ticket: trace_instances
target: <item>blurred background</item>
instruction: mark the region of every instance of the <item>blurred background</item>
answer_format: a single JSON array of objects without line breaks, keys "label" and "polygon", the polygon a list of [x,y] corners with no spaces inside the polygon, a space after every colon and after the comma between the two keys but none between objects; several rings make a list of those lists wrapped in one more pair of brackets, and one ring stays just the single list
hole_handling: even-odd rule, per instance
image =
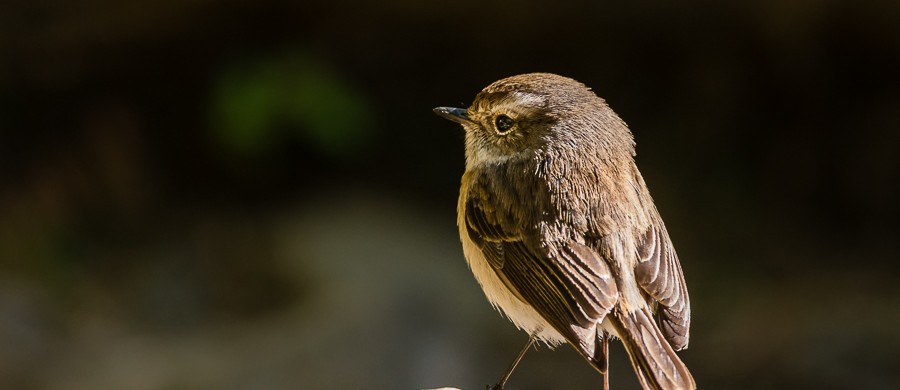
[{"label": "blurred background", "polygon": [[[448,386],[479,390],[499,377],[527,337],[490,308],[464,262],[455,225],[456,196],[463,167],[462,130],[430,112],[433,106],[468,106],[475,94],[494,79],[542,70],[572,77],[595,89],[630,125],[638,142],[638,163],[670,231],[686,273],[694,309],[691,347],[681,355],[705,389],[891,389],[900,381],[900,209],[900,1],[625,2],[426,2],[399,0],[365,3],[348,1],[52,0],[0,4],[0,389],[414,389]],[[509,389],[599,388],[600,377],[568,347],[531,351],[511,380]],[[616,342],[612,351],[611,383],[615,389],[639,389],[623,349]]]}]

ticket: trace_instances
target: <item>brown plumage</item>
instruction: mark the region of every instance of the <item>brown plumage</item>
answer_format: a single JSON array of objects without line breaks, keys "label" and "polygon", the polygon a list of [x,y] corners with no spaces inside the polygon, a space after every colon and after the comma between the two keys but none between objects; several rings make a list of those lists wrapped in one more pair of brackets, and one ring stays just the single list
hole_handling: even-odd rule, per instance
[{"label": "brown plumage", "polygon": [[479,93],[469,109],[436,108],[435,112],[464,126],[466,133],[466,165],[458,207],[458,223],[466,259],[491,303],[523,330],[552,346],[567,341],[598,370],[606,374],[605,334],[613,334],[622,339],[644,389],[695,389],[694,379],[674,351],[688,347],[691,310],[682,271],[669,236],[635,164],[633,136],[623,121],[597,95],[575,80],[551,74],[537,73],[511,77],[495,82]]}]

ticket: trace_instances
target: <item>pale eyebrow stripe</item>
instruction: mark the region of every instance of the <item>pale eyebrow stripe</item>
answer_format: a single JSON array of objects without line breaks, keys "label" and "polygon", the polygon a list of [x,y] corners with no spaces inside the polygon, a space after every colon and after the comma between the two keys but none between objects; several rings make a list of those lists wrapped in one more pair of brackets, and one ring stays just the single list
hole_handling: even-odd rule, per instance
[{"label": "pale eyebrow stripe", "polygon": [[516,99],[519,104],[536,108],[541,108],[544,104],[544,97],[541,95],[527,92],[517,91],[513,93],[515,95]]}]

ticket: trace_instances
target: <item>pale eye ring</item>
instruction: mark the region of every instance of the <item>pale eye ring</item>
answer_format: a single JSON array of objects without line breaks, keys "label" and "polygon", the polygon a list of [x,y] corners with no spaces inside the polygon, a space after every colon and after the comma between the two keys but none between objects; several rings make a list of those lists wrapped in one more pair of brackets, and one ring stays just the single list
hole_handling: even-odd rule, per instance
[{"label": "pale eye ring", "polygon": [[501,114],[496,117],[495,121],[495,125],[497,130],[502,133],[509,131],[514,125],[514,120],[506,115]]}]

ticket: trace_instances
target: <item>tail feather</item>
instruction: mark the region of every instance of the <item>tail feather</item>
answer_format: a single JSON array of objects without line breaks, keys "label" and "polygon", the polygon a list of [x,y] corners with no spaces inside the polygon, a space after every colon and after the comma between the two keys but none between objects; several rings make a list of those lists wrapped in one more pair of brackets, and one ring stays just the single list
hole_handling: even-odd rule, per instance
[{"label": "tail feather", "polygon": [[644,308],[635,312],[627,313],[619,311],[609,317],[618,335],[622,339],[641,384],[645,390],[691,390],[696,389],[696,385],[689,371],[666,340],[654,321],[649,311]]}]

